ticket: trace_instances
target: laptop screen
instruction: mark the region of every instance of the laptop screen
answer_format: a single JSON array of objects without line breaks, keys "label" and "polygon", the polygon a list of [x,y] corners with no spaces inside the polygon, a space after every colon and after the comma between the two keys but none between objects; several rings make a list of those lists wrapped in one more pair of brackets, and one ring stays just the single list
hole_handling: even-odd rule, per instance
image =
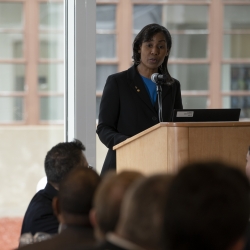
[{"label": "laptop screen", "polygon": [[173,111],[172,122],[210,122],[235,121],[239,121],[240,113],[241,109],[181,109],[176,109]]}]

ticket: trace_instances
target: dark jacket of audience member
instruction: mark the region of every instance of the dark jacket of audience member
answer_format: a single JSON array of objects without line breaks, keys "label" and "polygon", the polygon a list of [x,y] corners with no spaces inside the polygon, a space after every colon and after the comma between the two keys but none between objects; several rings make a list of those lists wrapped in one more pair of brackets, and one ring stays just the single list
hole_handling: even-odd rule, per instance
[{"label": "dark jacket of audience member", "polygon": [[95,243],[94,232],[89,220],[89,213],[91,209],[95,191],[100,181],[100,178],[94,170],[87,168],[78,167],[73,169],[60,184],[59,189],[58,197],[54,197],[53,204],[54,211],[60,223],[60,229],[59,234],[47,240],[22,247],[23,250],[52,250],[56,249],[65,250],[71,250],[75,245],[82,244],[89,246]]},{"label": "dark jacket of audience member", "polygon": [[60,181],[61,181],[70,170],[77,166],[88,167],[88,164],[83,152],[85,149],[84,145],[78,140],[75,139],[73,142],[68,142],[60,143],[53,147],[46,155],[44,164],[45,168],[45,172],[47,177],[48,182],[45,189],[38,191],[32,199],[29,205],[25,214],[21,230],[21,234],[28,233],[34,234],[38,232],[45,232],[50,234],[54,234],[58,232],[58,227],[59,223],[56,217],[53,212],[52,205],[52,200],[57,194]]},{"label": "dark jacket of audience member", "polygon": [[245,235],[250,213],[250,190],[249,183],[245,175],[238,169],[219,162],[202,162],[184,166],[173,180],[167,196],[167,202],[165,212],[165,224],[163,232],[163,238],[165,242],[164,246],[164,250],[239,250],[243,249],[245,242]]}]

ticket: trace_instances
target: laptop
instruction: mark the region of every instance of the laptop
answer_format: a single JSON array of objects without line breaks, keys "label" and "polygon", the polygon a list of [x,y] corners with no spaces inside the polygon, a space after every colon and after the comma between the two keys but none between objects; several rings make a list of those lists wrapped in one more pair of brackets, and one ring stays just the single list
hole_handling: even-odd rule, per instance
[{"label": "laptop", "polygon": [[233,121],[239,121],[240,113],[241,109],[174,109],[172,118],[172,122],[214,122]]}]

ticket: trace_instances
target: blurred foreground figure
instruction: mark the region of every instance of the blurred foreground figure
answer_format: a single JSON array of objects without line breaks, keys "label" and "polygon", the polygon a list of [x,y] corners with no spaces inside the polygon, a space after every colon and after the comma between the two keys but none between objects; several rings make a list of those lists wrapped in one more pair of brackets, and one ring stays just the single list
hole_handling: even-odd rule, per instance
[{"label": "blurred foreground figure", "polygon": [[245,244],[245,235],[250,213],[250,190],[249,183],[245,175],[239,170],[219,162],[203,162],[184,166],[173,180],[167,196],[167,201],[165,213],[165,223],[163,233],[163,238],[165,242],[164,250],[240,250],[244,248]]},{"label": "blurred foreground figure", "polygon": [[95,229],[95,235],[99,242],[104,241],[105,237],[108,232],[114,232],[120,215],[120,210],[121,204],[126,193],[129,187],[137,180],[143,177],[141,173],[134,171],[124,171],[118,174],[115,173],[115,171],[111,171],[105,175],[101,183],[98,188],[94,198],[94,203],[93,208],[90,215],[92,223]]},{"label": "blurred foreground figure", "polygon": [[166,174],[162,174],[160,175],[154,175],[137,182],[129,191],[126,196],[122,205],[121,216],[116,231],[116,235],[108,235],[108,240],[109,244],[117,244],[124,247],[126,249],[134,249],[157,250],[162,248],[161,235],[163,224],[165,199],[169,185],[170,185],[173,177]]},{"label": "blurred foreground figure", "polygon": [[95,244],[94,232],[89,220],[89,213],[92,207],[92,204],[95,191],[100,181],[100,177],[93,169],[79,167],[72,170],[60,184],[58,196],[53,199],[53,205],[54,211],[60,223],[59,234],[47,240],[22,247],[23,250],[52,250],[56,249],[65,250],[71,250],[74,245],[83,244],[87,246]]},{"label": "blurred foreground figure", "polygon": [[[162,235],[164,212],[166,195],[168,188],[173,176],[163,175],[155,175],[153,176],[143,178],[134,182],[128,190],[124,198],[121,209],[120,217],[115,231],[107,233],[105,242],[92,249],[110,250],[114,249],[123,250],[158,250],[162,249],[161,235]],[[80,248],[74,248],[74,250],[89,249],[84,247]]]}]

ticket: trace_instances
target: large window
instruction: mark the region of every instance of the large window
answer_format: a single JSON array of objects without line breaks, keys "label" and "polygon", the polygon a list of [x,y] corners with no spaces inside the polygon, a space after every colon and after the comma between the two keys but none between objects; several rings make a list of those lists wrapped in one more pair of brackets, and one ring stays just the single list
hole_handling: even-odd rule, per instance
[{"label": "large window", "polygon": [[63,123],[63,97],[64,87],[63,60],[64,56],[63,52],[64,44],[63,32],[64,28],[63,11],[63,1],[44,1],[34,0],[32,1],[24,0],[19,2],[11,1],[0,1],[0,39],[1,43],[0,54],[0,103],[3,108],[0,117],[0,124],[21,124],[34,125],[52,123]]},{"label": "large window", "polygon": [[116,73],[118,70],[117,43],[116,25],[116,18],[117,8],[116,4],[102,4],[97,6],[96,10],[97,14],[96,23],[96,32],[97,30],[96,39],[96,52],[97,64],[96,68],[97,76],[96,80],[97,100],[97,109],[96,113],[98,114],[101,96],[103,88],[105,83],[105,79],[111,74]]},{"label": "large window", "polygon": [[0,39],[1,43],[0,50],[0,102],[1,108],[0,123],[14,123],[23,122],[25,118],[24,109],[25,111],[25,93],[26,89],[25,82],[25,73],[27,69],[25,64],[24,45],[24,7],[23,3],[0,2]]},{"label": "large window", "polygon": [[[146,25],[150,23],[158,23],[166,27],[172,35],[173,44],[169,61],[169,70],[171,75],[179,80],[181,84],[183,104],[185,108],[241,108],[241,118],[250,119],[250,53],[248,48],[250,41],[250,1],[218,0],[198,0],[194,1],[190,0],[183,1],[175,0],[131,0],[107,1],[97,0],[97,22],[107,15],[111,19],[112,25],[108,32],[116,31],[115,42],[113,48],[117,51],[113,55],[113,66],[104,70],[105,65],[111,66],[110,58],[104,52],[109,53],[110,40],[97,38],[97,114],[102,90],[108,75],[115,72],[125,70],[132,64],[132,41],[136,34]],[[102,66],[98,54],[99,47],[103,47],[102,60]],[[97,23],[97,37],[101,33]],[[102,67],[105,73],[101,72],[100,67]]]},{"label": "large window", "polygon": [[250,52],[249,48],[250,40],[250,4],[233,4],[235,5],[225,3],[224,7],[223,30],[223,53],[222,76],[222,83],[221,87],[223,96],[223,107],[228,108],[241,108],[241,118],[250,118]]},{"label": "large window", "polygon": [[44,159],[47,152],[51,147],[64,140],[64,22],[64,0],[0,0],[0,102],[1,109],[0,116],[0,134],[1,138],[0,147],[0,221],[1,229],[0,242],[2,250],[17,248],[21,224],[24,213],[31,199],[37,190],[37,183],[45,176],[44,167]]}]

